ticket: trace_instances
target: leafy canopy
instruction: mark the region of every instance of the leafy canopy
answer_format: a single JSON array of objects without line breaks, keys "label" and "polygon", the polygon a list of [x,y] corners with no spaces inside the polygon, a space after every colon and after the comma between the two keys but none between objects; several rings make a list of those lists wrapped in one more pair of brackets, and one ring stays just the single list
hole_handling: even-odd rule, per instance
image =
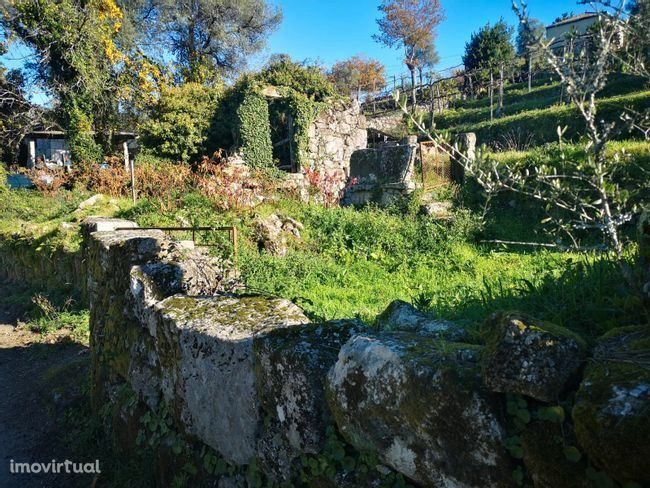
[{"label": "leafy canopy", "polygon": [[537,19],[526,19],[526,22],[520,22],[518,26],[516,41],[517,53],[520,56],[528,56],[530,52],[534,49],[537,42],[545,35],[545,28],[542,22]]},{"label": "leafy canopy", "polygon": [[[138,19],[141,26],[145,26],[147,37],[175,56],[176,65],[180,68],[177,73],[183,80],[204,83],[211,83],[216,72],[222,76],[232,75],[245,66],[247,57],[263,48],[267,37],[280,23],[282,19],[281,9],[261,0],[128,0],[129,8],[133,16]],[[156,45],[150,46],[150,51],[156,51]]]},{"label": "leafy canopy", "polygon": [[290,88],[316,101],[322,101],[328,97],[335,95],[336,91],[333,84],[327,78],[320,67],[292,61],[288,56],[284,55],[278,56],[276,55],[262,71],[254,76],[255,79],[258,84]]},{"label": "leafy canopy", "polygon": [[178,161],[187,162],[205,150],[205,143],[212,118],[223,90],[219,87],[211,87],[197,83],[189,82],[178,86],[163,86],[157,103],[151,108],[148,118],[138,127],[142,138],[142,144],[158,156],[170,158]]},{"label": "leafy canopy", "polygon": [[470,71],[478,69],[493,69],[503,64],[506,64],[514,58],[514,48],[511,42],[513,29],[501,19],[500,21],[493,25],[487,24],[476,33],[473,33],[470,40],[466,45],[463,60],[466,70]]},{"label": "leafy canopy", "polygon": [[383,0],[378,8],[382,15],[377,21],[380,32],[372,37],[378,42],[392,48],[402,48],[404,52],[404,62],[411,71],[416,68],[418,60],[417,55],[418,51],[426,49],[433,44],[436,28],[444,19],[444,13],[439,0]]},{"label": "leafy canopy", "polygon": [[348,95],[353,92],[360,91],[370,91],[385,84],[385,67],[378,61],[361,55],[357,55],[346,60],[335,63],[328,73],[328,77],[341,94]]}]

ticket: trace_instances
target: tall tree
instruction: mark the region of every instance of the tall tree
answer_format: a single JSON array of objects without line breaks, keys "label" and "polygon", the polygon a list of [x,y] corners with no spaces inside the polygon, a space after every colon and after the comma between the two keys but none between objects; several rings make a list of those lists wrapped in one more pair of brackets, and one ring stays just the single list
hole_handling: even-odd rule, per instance
[{"label": "tall tree", "polygon": [[519,23],[518,27],[516,40],[517,54],[526,59],[528,68],[528,91],[530,92],[532,88],[532,70],[533,58],[537,50],[538,41],[545,35],[545,28],[540,20],[531,18]]},{"label": "tall tree", "polygon": [[358,55],[345,60],[335,63],[329,71],[328,76],[339,92],[346,95],[350,95],[355,91],[358,100],[362,92],[370,92],[385,84],[385,68],[379,61]]},{"label": "tall tree", "polygon": [[122,0],[128,3],[128,9],[136,19],[147,19],[143,24],[148,28],[148,38],[157,40],[158,45],[173,53],[180,68],[178,73],[183,80],[203,83],[213,81],[216,73],[221,76],[232,74],[244,66],[247,57],[261,49],[270,33],[278,26],[282,19],[281,9],[272,6],[264,0]]},{"label": "tall tree", "polygon": [[382,15],[377,21],[380,32],[372,37],[377,41],[391,48],[399,48],[403,49],[405,63],[411,74],[413,108],[416,104],[416,71],[418,64],[418,52],[432,46],[436,35],[436,28],[444,19],[444,13],[439,0],[383,0],[378,8]]},{"label": "tall tree", "polygon": [[493,105],[494,73],[497,69],[500,75],[499,94],[499,111],[503,105],[503,90],[504,70],[514,57],[514,48],[511,41],[513,29],[502,20],[493,25],[487,24],[471,36],[470,41],[466,44],[463,62],[467,71],[482,70],[487,70],[490,78],[490,107],[491,119],[493,116]]},{"label": "tall tree", "polygon": [[124,15],[114,0],[15,0],[2,4],[2,27],[7,38],[20,40],[35,51],[35,59],[30,65],[32,71],[58,101],[63,113],[63,122],[69,132],[71,147],[75,159],[96,160],[101,156],[101,148],[95,143],[93,132],[97,132],[105,149],[109,146],[111,128],[118,105],[117,95],[120,83],[119,71],[126,58],[116,41],[121,28]]},{"label": "tall tree", "polygon": [[421,85],[423,82],[423,73],[425,69],[432,69],[435,65],[439,63],[440,59],[439,55],[436,49],[434,44],[429,44],[423,48],[419,48],[416,53],[417,67],[419,74],[419,80]]}]

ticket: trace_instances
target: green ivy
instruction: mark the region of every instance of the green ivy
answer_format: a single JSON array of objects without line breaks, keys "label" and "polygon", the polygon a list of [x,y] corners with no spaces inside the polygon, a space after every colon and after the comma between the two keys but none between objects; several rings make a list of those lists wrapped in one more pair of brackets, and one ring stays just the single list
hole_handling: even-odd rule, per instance
[{"label": "green ivy", "polygon": [[241,103],[237,109],[238,125],[241,142],[241,147],[247,164],[253,167],[272,167],[273,161],[271,134],[268,103],[265,98],[254,90],[251,90],[245,93]]},{"label": "green ivy", "polygon": [[88,114],[90,110],[82,110],[74,100],[66,104],[67,112],[69,118],[68,127],[68,140],[73,161],[80,163],[97,163],[101,161],[103,152],[101,146],[95,141],[93,131],[93,122],[92,117]]},{"label": "green ivy", "polygon": [[298,166],[303,167],[307,164],[307,156],[309,148],[309,128],[316,118],[321,110],[327,105],[323,102],[315,102],[307,96],[293,89],[284,89],[284,95],[287,99],[288,104],[288,108],[293,118],[294,128],[292,145],[293,144]]}]

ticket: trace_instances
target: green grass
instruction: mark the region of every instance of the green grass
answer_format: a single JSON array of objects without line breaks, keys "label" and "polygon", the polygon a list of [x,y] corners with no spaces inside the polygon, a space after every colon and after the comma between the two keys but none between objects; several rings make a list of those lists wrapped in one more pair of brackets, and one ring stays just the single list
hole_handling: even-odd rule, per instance
[{"label": "green grass", "polygon": [[[477,100],[466,100],[461,102],[454,108],[437,115],[435,119],[437,128],[454,132],[476,132],[479,144],[505,144],[504,138],[516,134],[522,139],[533,144],[540,144],[557,141],[557,126],[568,127],[565,138],[576,141],[584,132],[584,126],[577,109],[568,103],[559,104],[561,89],[558,82],[535,87],[530,93],[521,84],[508,87],[505,91],[503,116],[490,122],[489,99],[485,97]],[[607,120],[616,120],[623,109],[628,108],[641,111],[650,107],[650,92],[646,81],[640,78],[627,75],[615,75],[600,93],[598,104],[600,116]]]},{"label": "green grass", "polygon": [[[510,232],[530,233],[530,214],[499,221],[489,217],[486,228],[468,210],[457,210],[454,222],[439,222],[414,215],[415,206],[407,204],[386,210],[376,209],[326,208],[285,199],[265,204],[252,211],[216,212],[208,200],[195,192],[185,195],[172,206],[153,200],[141,200],[134,208],[125,204],[111,214],[135,220],[141,225],[175,225],[184,219],[195,225],[237,225],[243,239],[238,261],[242,276],[251,291],[293,299],[316,319],[359,317],[370,324],[395,298],[427,305],[431,315],[459,321],[474,330],[492,312],[505,309],[517,309],[570,328],[588,336],[601,334],[613,326],[638,323],[643,319],[641,307],[630,299],[616,266],[605,258],[547,251],[497,249],[479,244],[479,239]],[[31,217],[48,226],[76,217],[73,196],[46,197],[34,192],[19,192],[9,201],[3,203],[12,221],[1,225],[6,229]],[[251,225],[256,216],[277,213],[297,219],[305,225],[301,240],[294,243],[286,257],[277,257],[259,252],[251,237]],[[78,317],[59,316],[59,323],[74,322]],[[61,234],[47,237],[61,240]]]},{"label": "green grass", "polygon": [[[474,329],[492,312],[505,309],[517,309],[570,328],[589,336],[597,335],[620,323],[636,323],[643,319],[640,307],[632,300],[628,306],[629,295],[616,266],[605,258],[547,251],[508,251],[482,246],[476,242],[488,234],[471,214],[460,211],[454,223],[441,223],[389,210],[367,209],[331,209],[288,201],[280,201],[257,208],[254,212],[217,214],[200,207],[206,218],[203,224],[235,223],[240,226],[244,240],[239,262],[243,278],[252,291],[293,299],[317,320],[357,316],[369,323],[395,299],[429,303],[428,310],[432,315],[459,321]],[[255,215],[265,215],[272,212],[292,217],[304,223],[303,240],[295,244],[286,257],[275,257],[258,251],[248,239],[250,225]],[[151,224],[158,216],[142,210],[151,203],[144,203],[124,215]],[[513,232],[503,226],[519,226],[530,238],[530,221],[528,213],[520,222],[501,223],[500,232]],[[173,214],[165,214],[162,222],[173,221]],[[189,213],[188,207],[182,207],[177,211]],[[194,205],[201,199],[192,198]]]}]

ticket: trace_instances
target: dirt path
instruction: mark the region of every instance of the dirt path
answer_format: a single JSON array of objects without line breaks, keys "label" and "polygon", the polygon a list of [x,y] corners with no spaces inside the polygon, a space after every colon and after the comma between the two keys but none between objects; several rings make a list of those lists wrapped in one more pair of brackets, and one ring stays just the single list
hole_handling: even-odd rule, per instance
[{"label": "dirt path", "polygon": [[[17,322],[17,312],[0,306],[0,487],[43,487],[90,486],[89,480],[62,474],[11,474],[10,461],[48,463],[54,459],[61,461],[67,460],[87,462],[70,458],[64,435],[57,422],[75,395],[79,396],[87,368],[87,348],[79,344],[57,338],[48,340],[39,335],[15,326]],[[0,293],[8,293],[7,287],[0,287]]]}]

